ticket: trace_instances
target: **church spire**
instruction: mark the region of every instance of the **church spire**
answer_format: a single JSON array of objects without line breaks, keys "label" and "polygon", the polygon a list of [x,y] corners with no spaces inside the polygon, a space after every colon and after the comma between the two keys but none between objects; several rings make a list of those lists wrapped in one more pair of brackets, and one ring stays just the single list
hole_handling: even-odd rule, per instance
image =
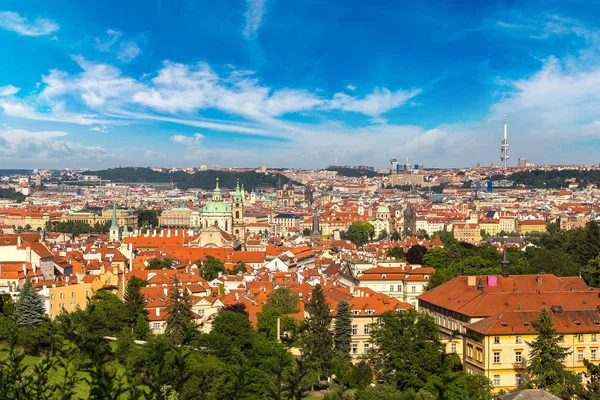
[{"label": "church spire", "polygon": [[112,221],[110,229],[118,229],[117,217],[116,210],[116,206],[115,202],[113,202]]},{"label": "church spire", "polygon": [[503,256],[501,263],[501,268],[502,276],[506,278],[507,277],[509,276],[509,266],[510,262],[508,259],[506,244],[504,241]]}]

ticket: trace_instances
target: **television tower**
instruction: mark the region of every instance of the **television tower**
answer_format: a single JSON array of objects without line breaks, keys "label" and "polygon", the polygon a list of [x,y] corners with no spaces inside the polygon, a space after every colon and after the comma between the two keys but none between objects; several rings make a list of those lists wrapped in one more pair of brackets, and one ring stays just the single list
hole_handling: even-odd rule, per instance
[{"label": "television tower", "polygon": [[502,164],[503,169],[507,169],[507,164],[509,157],[508,153],[509,147],[507,139],[507,127],[506,116],[505,114],[504,125],[504,135],[501,144],[501,155],[500,159]]}]

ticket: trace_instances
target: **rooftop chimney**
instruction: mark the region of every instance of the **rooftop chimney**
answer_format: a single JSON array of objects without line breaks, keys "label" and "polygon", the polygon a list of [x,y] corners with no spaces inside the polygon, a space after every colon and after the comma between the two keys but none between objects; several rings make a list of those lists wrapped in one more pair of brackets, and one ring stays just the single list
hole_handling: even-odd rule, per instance
[{"label": "rooftop chimney", "polygon": [[503,258],[501,262],[501,269],[502,277],[506,278],[509,277],[509,266],[508,268],[509,263],[506,246],[506,242],[504,242],[503,254]]}]

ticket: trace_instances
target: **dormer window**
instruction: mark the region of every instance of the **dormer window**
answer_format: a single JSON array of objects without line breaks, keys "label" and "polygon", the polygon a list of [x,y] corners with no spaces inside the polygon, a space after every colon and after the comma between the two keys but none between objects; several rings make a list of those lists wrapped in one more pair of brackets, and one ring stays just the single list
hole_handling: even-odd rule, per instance
[{"label": "dormer window", "polygon": [[360,310],[352,310],[352,314],[355,315],[360,315]]},{"label": "dormer window", "polygon": [[374,315],[374,310],[366,310],[367,315]]},{"label": "dormer window", "polygon": [[381,277],[382,279],[386,279],[386,274],[382,274]]}]

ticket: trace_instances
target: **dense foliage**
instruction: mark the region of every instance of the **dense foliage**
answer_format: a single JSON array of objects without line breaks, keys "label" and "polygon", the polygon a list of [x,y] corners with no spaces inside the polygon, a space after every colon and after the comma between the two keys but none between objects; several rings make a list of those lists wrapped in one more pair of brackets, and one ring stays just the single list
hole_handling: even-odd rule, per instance
[{"label": "dense foliage", "polygon": [[25,200],[26,196],[21,193],[15,191],[15,189],[11,188],[0,188],[0,199],[8,199],[19,203]]},{"label": "dense foliage", "polygon": [[341,232],[341,239],[349,240],[353,243],[358,247],[362,246],[367,243],[373,238],[374,233],[374,229],[372,225],[368,222],[358,221],[354,221],[349,227],[346,232]]},{"label": "dense foliage", "polygon": [[336,171],[340,176],[353,177],[366,177],[370,178],[375,177],[382,176],[384,175],[373,170],[360,168],[351,168],[343,167],[331,166],[326,169],[328,171]]},{"label": "dense foliage", "polygon": [[[144,183],[168,183],[172,181],[175,184],[181,189],[197,188],[210,189],[214,188],[217,176],[219,179],[219,183],[222,188],[234,188],[238,180],[245,185],[246,189],[266,187],[274,187],[278,183],[279,175],[266,174],[253,171],[223,171],[211,170],[199,171],[192,174],[183,171],[167,172],[155,171],[149,168],[137,167],[125,167],[94,171],[88,171],[83,174],[97,175],[102,179],[109,180],[113,182]],[[281,174],[281,183],[285,184],[290,180]]]},{"label": "dense foliage", "polygon": [[531,188],[540,188],[557,189],[567,187],[570,182],[568,180],[576,180],[580,187],[586,187],[588,183],[600,185],[600,170],[573,170],[569,169],[559,170],[556,169],[552,170],[542,170],[522,171],[513,173],[507,176],[503,175],[496,175],[489,178],[493,181],[507,179],[513,181],[515,185],[525,185]]},{"label": "dense foliage", "polygon": [[[523,252],[508,248],[509,266],[509,272],[514,275],[521,274],[553,274],[559,276],[582,276],[589,285],[600,287],[600,226],[595,222],[589,222],[584,229],[575,229],[567,231],[555,231],[540,236],[526,238],[534,244]],[[445,244],[445,248],[434,248],[428,251],[423,257],[423,266],[436,268],[436,272],[432,275],[428,288],[432,288],[460,275],[496,275],[501,273],[500,267],[501,255],[494,246],[484,243],[478,246],[474,246],[464,243],[459,243],[448,233],[439,232],[440,237]]]},{"label": "dense foliage", "polygon": [[101,233],[105,234],[109,232],[111,222],[107,222],[103,224],[97,223],[93,226],[87,223],[80,221],[59,222],[55,221],[47,221],[45,228],[46,230],[52,232],[68,233],[78,235],[89,233]]}]

